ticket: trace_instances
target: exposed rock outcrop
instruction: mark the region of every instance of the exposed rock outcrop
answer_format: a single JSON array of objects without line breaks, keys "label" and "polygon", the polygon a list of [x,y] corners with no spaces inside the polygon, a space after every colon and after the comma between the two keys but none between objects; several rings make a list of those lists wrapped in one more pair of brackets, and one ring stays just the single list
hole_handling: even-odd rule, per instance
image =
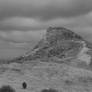
[{"label": "exposed rock outcrop", "polygon": [[32,52],[25,55],[25,59],[33,59],[42,58],[46,57],[46,58],[55,56],[62,59],[62,58],[66,58],[70,56],[74,56],[79,53],[80,49],[83,48],[84,40],[82,37],[75,33],[65,28],[61,27],[50,27],[49,29],[48,27],[45,37],[33,48]]},{"label": "exposed rock outcrop", "polygon": [[47,30],[45,35],[44,36],[32,50],[33,51],[29,51],[31,52],[25,54],[25,55],[15,59],[20,61],[18,62],[25,60],[23,61],[28,60],[44,59],[52,58],[55,57],[61,59],[61,60],[65,60],[71,58],[77,58],[79,60],[84,60],[86,63],[86,60],[89,64],[91,57],[87,54],[85,53],[90,49],[86,47],[88,46],[87,45],[85,40],[79,35],[74,32],[71,31],[71,30],[61,27],[49,27]]}]

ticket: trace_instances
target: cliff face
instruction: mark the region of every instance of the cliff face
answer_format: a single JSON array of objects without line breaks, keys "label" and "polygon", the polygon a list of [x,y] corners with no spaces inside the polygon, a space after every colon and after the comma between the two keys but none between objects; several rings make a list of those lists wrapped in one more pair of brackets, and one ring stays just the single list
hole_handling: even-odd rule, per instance
[{"label": "cliff face", "polygon": [[26,59],[34,59],[38,58],[51,57],[55,56],[62,59],[62,58],[66,58],[70,56],[74,56],[79,53],[80,49],[83,48],[83,43],[84,41],[82,37],[75,33],[65,28],[61,27],[50,27],[49,29],[48,27],[46,34],[44,38],[39,42],[38,43],[33,49],[31,53],[26,54]]},{"label": "cliff face", "polygon": [[56,57],[57,58],[62,61],[63,60],[71,59],[72,58],[76,58],[77,60],[77,61],[81,62],[79,61],[86,62],[88,65],[91,61],[91,56],[87,53],[90,49],[86,46],[88,46],[85,40],[79,35],[75,33],[68,29],[61,27],[49,27],[47,30],[46,34],[44,36],[32,50],[33,51],[31,51],[28,53],[27,53],[23,56],[16,59],[17,62],[17,60],[22,61],[31,60],[42,59],[40,60],[44,59],[48,60],[48,59]]},{"label": "cliff face", "polygon": [[83,38],[70,30],[67,29],[62,27],[49,27],[47,30],[45,37],[39,42],[35,48],[40,48],[38,47],[45,46],[46,48],[47,45],[51,46],[55,45],[60,42],[63,41],[69,40],[78,41],[83,41]]}]

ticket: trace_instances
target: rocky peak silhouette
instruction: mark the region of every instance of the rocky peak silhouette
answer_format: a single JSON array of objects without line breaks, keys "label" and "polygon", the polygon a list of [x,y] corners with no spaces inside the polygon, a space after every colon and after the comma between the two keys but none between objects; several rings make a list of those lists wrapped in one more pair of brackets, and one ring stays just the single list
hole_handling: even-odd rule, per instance
[{"label": "rocky peak silhouette", "polygon": [[47,58],[55,56],[59,58],[64,58],[62,57],[66,58],[66,57],[78,54],[78,53],[83,46],[84,39],[79,35],[75,33],[70,30],[63,27],[49,27],[47,30],[45,37],[41,39],[35,47],[28,53],[27,52],[24,56],[26,61],[27,60],[31,60],[35,59],[42,58],[46,57]]}]

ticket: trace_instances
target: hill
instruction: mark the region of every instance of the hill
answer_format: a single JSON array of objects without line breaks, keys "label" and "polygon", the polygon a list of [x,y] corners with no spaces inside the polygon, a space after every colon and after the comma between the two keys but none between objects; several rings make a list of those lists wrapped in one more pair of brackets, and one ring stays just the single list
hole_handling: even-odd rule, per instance
[{"label": "hill", "polygon": [[51,59],[55,59],[56,57],[57,61],[59,60],[61,63],[66,60],[70,61],[68,60],[72,59],[77,59],[77,61],[81,62],[79,63],[83,62],[87,64],[90,64],[91,62],[91,43],[90,43],[83,39],[83,37],[82,37],[78,34],[77,34],[74,32],[70,30],[63,27],[49,27],[47,30],[45,35],[44,36],[32,50],[27,53],[24,54],[24,56],[18,57],[14,60],[13,61],[13,62],[17,61],[18,62],[28,61],[40,59],[42,61],[47,61]]}]

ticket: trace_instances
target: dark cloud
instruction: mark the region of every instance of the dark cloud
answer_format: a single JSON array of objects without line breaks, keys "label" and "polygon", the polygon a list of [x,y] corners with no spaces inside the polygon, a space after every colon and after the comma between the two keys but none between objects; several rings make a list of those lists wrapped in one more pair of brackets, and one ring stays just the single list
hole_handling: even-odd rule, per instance
[{"label": "dark cloud", "polygon": [[[92,0],[0,0],[0,30],[8,31],[13,30],[23,30],[21,31],[30,30],[40,30],[48,28],[48,26],[53,25],[64,25],[69,23],[67,23],[68,21],[65,23],[62,22],[65,22],[62,19],[67,18],[71,18],[70,19],[73,17],[76,16],[76,17],[83,14],[86,14],[92,10]],[[60,19],[60,21],[58,20],[59,19]],[[61,20],[60,18],[62,18]],[[54,23],[53,21],[54,19]],[[66,19],[65,20],[66,22]],[[70,20],[69,21],[71,22]]]},{"label": "dark cloud", "polygon": [[45,34],[45,31],[43,30],[39,30],[41,31],[24,31],[26,32],[22,31],[13,31],[11,32],[7,31],[9,32],[1,31],[0,32],[0,39],[2,39],[9,42],[20,43],[25,43],[25,42],[29,43],[35,41],[37,41],[41,39],[43,34]]},{"label": "dark cloud", "polygon": [[30,31],[28,30],[33,31],[34,31],[46,29],[50,26],[53,26],[58,25],[58,26],[62,24],[62,25],[65,24],[66,24],[70,23],[74,20],[70,18],[71,19],[67,19],[59,18],[47,21],[41,21],[33,18],[32,20],[32,18],[20,17],[11,17],[13,18],[3,19],[5,20],[1,21],[0,26],[0,30],[7,31],[19,30],[24,31]]},{"label": "dark cloud", "polygon": [[[39,27],[33,28],[35,27],[22,26],[18,26],[6,25],[0,25],[0,30],[5,31],[12,31],[16,30],[25,31],[30,31],[28,30],[33,31],[37,31],[43,29],[44,27]],[[47,27],[45,27],[45,28],[46,28]]]},{"label": "dark cloud", "polygon": [[[79,27],[81,29],[85,26],[90,25],[90,27],[92,23],[90,22],[89,24],[89,20],[90,20],[92,16],[91,15],[89,19],[88,20],[89,14],[86,18],[84,14],[88,14],[92,9],[92,0],[0,0],[0,30],[6,32],[6,33],[1,34],[0,37],[5,39],[11,41],[23,42],[30,41],[30,39],[34,39],[35,35],[34,37],[31,35],[32,33],[29,35],[23,32],[26,31],[43,30],[48,28],[50,26],[62,26],[69,27],[71,29],[75,29]],[[15,34],[7,34],[10,30],[15,32],[15,33]],[[19,33],[16,33],[16,30],[17,31],[22,31],[21,34],[23,35],[19,35]],[[37,37],[36,39],[38,39]],[[74,17],[75,16],[77,17]]]},{"label": "dark cloud", "polygon": [[59,17],[70,17],[79,15],[87,13],[92,10],[92,0],[0,0],[0,19],[3,19],[8,17],[17,16],[28,17],[39,18],[45,20],[46,20]]}]

